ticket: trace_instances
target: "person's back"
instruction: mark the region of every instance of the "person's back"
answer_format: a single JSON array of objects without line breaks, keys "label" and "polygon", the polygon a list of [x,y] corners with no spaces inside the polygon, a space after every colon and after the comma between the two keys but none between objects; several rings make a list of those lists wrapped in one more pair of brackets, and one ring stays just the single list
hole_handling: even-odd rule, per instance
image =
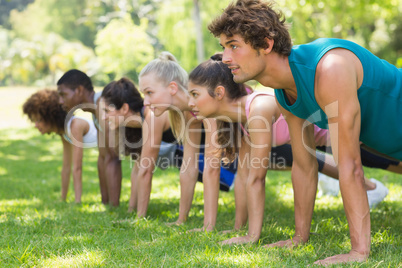
[{"label": "person's back", "polygon": [[[368,146],[402,160],[401,125],[397,117],[401,115],[401,71],[387,64],[362,48],[347,41],[342,41],[342,45],[349,48],[344,49],[339,45],[326,52],[321,49],[322,45],[315,48],[303,50],[311,45],[298,46],[296,52],[290,45],[289,33],[281,12],[273,11],[273,3],[262,0],[239,0],[229,5],[208,27],[211,33],[218,38],[223,49],[223,61],[232,71],[234,81],[241,82],[256,80],[264,86],[284,90],[275,90],[283,114],[286,118],[292,140],[293,155],[292,182],[294,191],[295,215],[295,234],[292,239],[267,245],[267,247],[296,245],[309,239],[317,183],[316,162],[310,149],[315,147],[313,126],[306,119],[315,121],[320,113],[315,103],[318,103],[328,117],[328,125],[331,135],[332,150],[339,169],[342,198],[349,226],[352,247],[349,253],[336,255],[314,263],[323,265],[366,260],[370,252],[370,216],[366,190],[363,184],[364,174],[359,147],[362,139]],[[318,63],[308,66],[292,64],[292,58],[296,55],[312,58],[321,58]],[[306,81],[310,86],[305,85],[301,86],[303,80],[300,75],[309,77]],[[304,69],[304,74],[297,73],[297,68]],[[389,125],[399,129],[391,131]],[[330,39],[322,39],[317,42],[326,42]],[[311,90],[303,90],[304,86]],[[299,104],[301,108],[295,112]],[[296,109],[291,112],[289,107]],[[316,116],[309,117],[317,112]]]},{"label": "person's back", "polygon": [[[315,124],[322,128],[328,128],[328,121],[325,112],[319,107],[315,98],[315,83],[316,67],[321,58],[329,51],[336,48],[344,48],[353,52],[359,59],[363,67],[364,77],[362,85],[357,91],[361,112],[361,127],[360,140],[368,146],[385,154],[395,158],[402,159],[402,143],[399,141],[402,136],[402,124],[399,123],[402,115],[402,69],[398,69],[386,61],[380,59],[364,48],[352,42],[346,40],[325,38],[321,38],[311,43],[302,45],[294,46],[289,57],[289,64],[293,74],[298,92],[298,96],[296,102],[290,105],[283,90],[277,88],[275,91],[278,101],[283,107],[294,114]],[[378,135],[378,129],[381,129],[381,136]]]}]

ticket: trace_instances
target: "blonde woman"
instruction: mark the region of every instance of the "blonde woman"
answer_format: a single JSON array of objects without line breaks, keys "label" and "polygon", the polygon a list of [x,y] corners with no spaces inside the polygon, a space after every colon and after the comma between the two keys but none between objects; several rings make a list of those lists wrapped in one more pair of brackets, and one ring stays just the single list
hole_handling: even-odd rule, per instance
[{"label": "blonde woman", "polygon": [[[188,105],[189,97],[187,90],[188,73],[180,66],[174,56],[168,52],[163,52],[159,57],[146,65],[139,75],[139,88],[144,94],[144,105],[152,110],[155,116],[161,116],[168,110],[172,130],[176,137],[183,144],[183,162],[180,172],[180,188],[181,192],[180,197],[179,217],[175,224],[181,224],[187,220],[193,199],[195,185],[197,181],[198,173],[198,168],[200,164],[204,165],[202,178],[204,186],[204,229],[211,230],[215,227],[218,205],[218,201],[220,184],[220,180],[225,180],[227,175],[233,180],[234,174],[221,167],[220,157],[215,156],[216,150],[214,139],[214,134],[217,128],[215,119],[198,120]],[[199,157],[199,153],[204,151],[204,155],[203,159]]]}]

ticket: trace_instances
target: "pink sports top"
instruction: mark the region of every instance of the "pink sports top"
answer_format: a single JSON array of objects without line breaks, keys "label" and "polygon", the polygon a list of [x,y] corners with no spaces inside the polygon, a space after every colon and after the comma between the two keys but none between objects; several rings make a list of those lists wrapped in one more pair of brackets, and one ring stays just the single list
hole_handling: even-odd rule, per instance
[{"label": "pink sports top", "polygon": [[[273,137],[272,146],[274,147],[290,143],[290,136],[288,126],[286,121],[282,114],[281,114],[279,118],[274,122],[272,126],[273,130]],[[329,146],[330,142],[328,130],[319,128],[318,126],[314,125],[314,134],[315,138],[316,146]],[[247,119],[249,118],[250,106],[255,97],[260,95],[264,95],[274,97],[276,97],[270,93],[266,92],[255,92],[249,95],[248,95],[245,106],[245,111]],[[242,128],[245,135],[249,136],[249,134],[240,123]]]}]

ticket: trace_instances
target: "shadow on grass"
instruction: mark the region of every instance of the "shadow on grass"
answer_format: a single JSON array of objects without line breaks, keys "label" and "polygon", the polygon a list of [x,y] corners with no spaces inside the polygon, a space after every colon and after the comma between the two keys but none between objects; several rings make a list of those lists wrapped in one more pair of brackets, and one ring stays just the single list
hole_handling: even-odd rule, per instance
[{"label": "shadow on grass", "polygon": [[[59,199],[61,184],[60,174],[62,165],[62,144],[59,136],[48,136],[30,135],[32,131],[27,131],[25,136],[27,139],[17,139],[4,140],[5,133],[3,133],[0,140],[0,146],[2,149],[0,155],[0,188],[8,190],[1,192],[0,200],[13,200],[17,198],[28,199],[41,196],[50,196],[53,198]],[[95,158],[92,153],[84,152],[84,163],[83,176],[84,180],[88,177],[97,177],[96,172],[89,172],[85,165],[86,164],[96,165]]]}]

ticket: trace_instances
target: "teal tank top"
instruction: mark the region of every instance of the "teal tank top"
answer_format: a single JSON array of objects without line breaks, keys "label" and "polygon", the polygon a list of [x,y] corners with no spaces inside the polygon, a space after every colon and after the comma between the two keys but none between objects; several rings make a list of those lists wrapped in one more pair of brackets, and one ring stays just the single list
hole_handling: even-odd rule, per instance
[{"label": "teal tank top", "polygon": [[295,103],[291,105],[285,94],[283,89],[275,89],[275,94],[280,105],[293,114],[299,117],[317,125],[321,128],[328,128],[328,119],[324,112],[317,103],[314,94],[315,71],[318,63],[325,53],[332,49],[339,48],[343,48],[351,51],[358,57],[362,64],[364,75],[362,84],[357,93],[360,104],[361,112],[361,126],[360,141],[372,148],[380,152],[397,159],[402,160],[402,71],[386,61],[379,58],[366,49],[350,41],[339,39],[335,39],[321,38],[311,43],[294,46],[289,57],[289,63],[295,82],[297,89],[297,99]]}]

